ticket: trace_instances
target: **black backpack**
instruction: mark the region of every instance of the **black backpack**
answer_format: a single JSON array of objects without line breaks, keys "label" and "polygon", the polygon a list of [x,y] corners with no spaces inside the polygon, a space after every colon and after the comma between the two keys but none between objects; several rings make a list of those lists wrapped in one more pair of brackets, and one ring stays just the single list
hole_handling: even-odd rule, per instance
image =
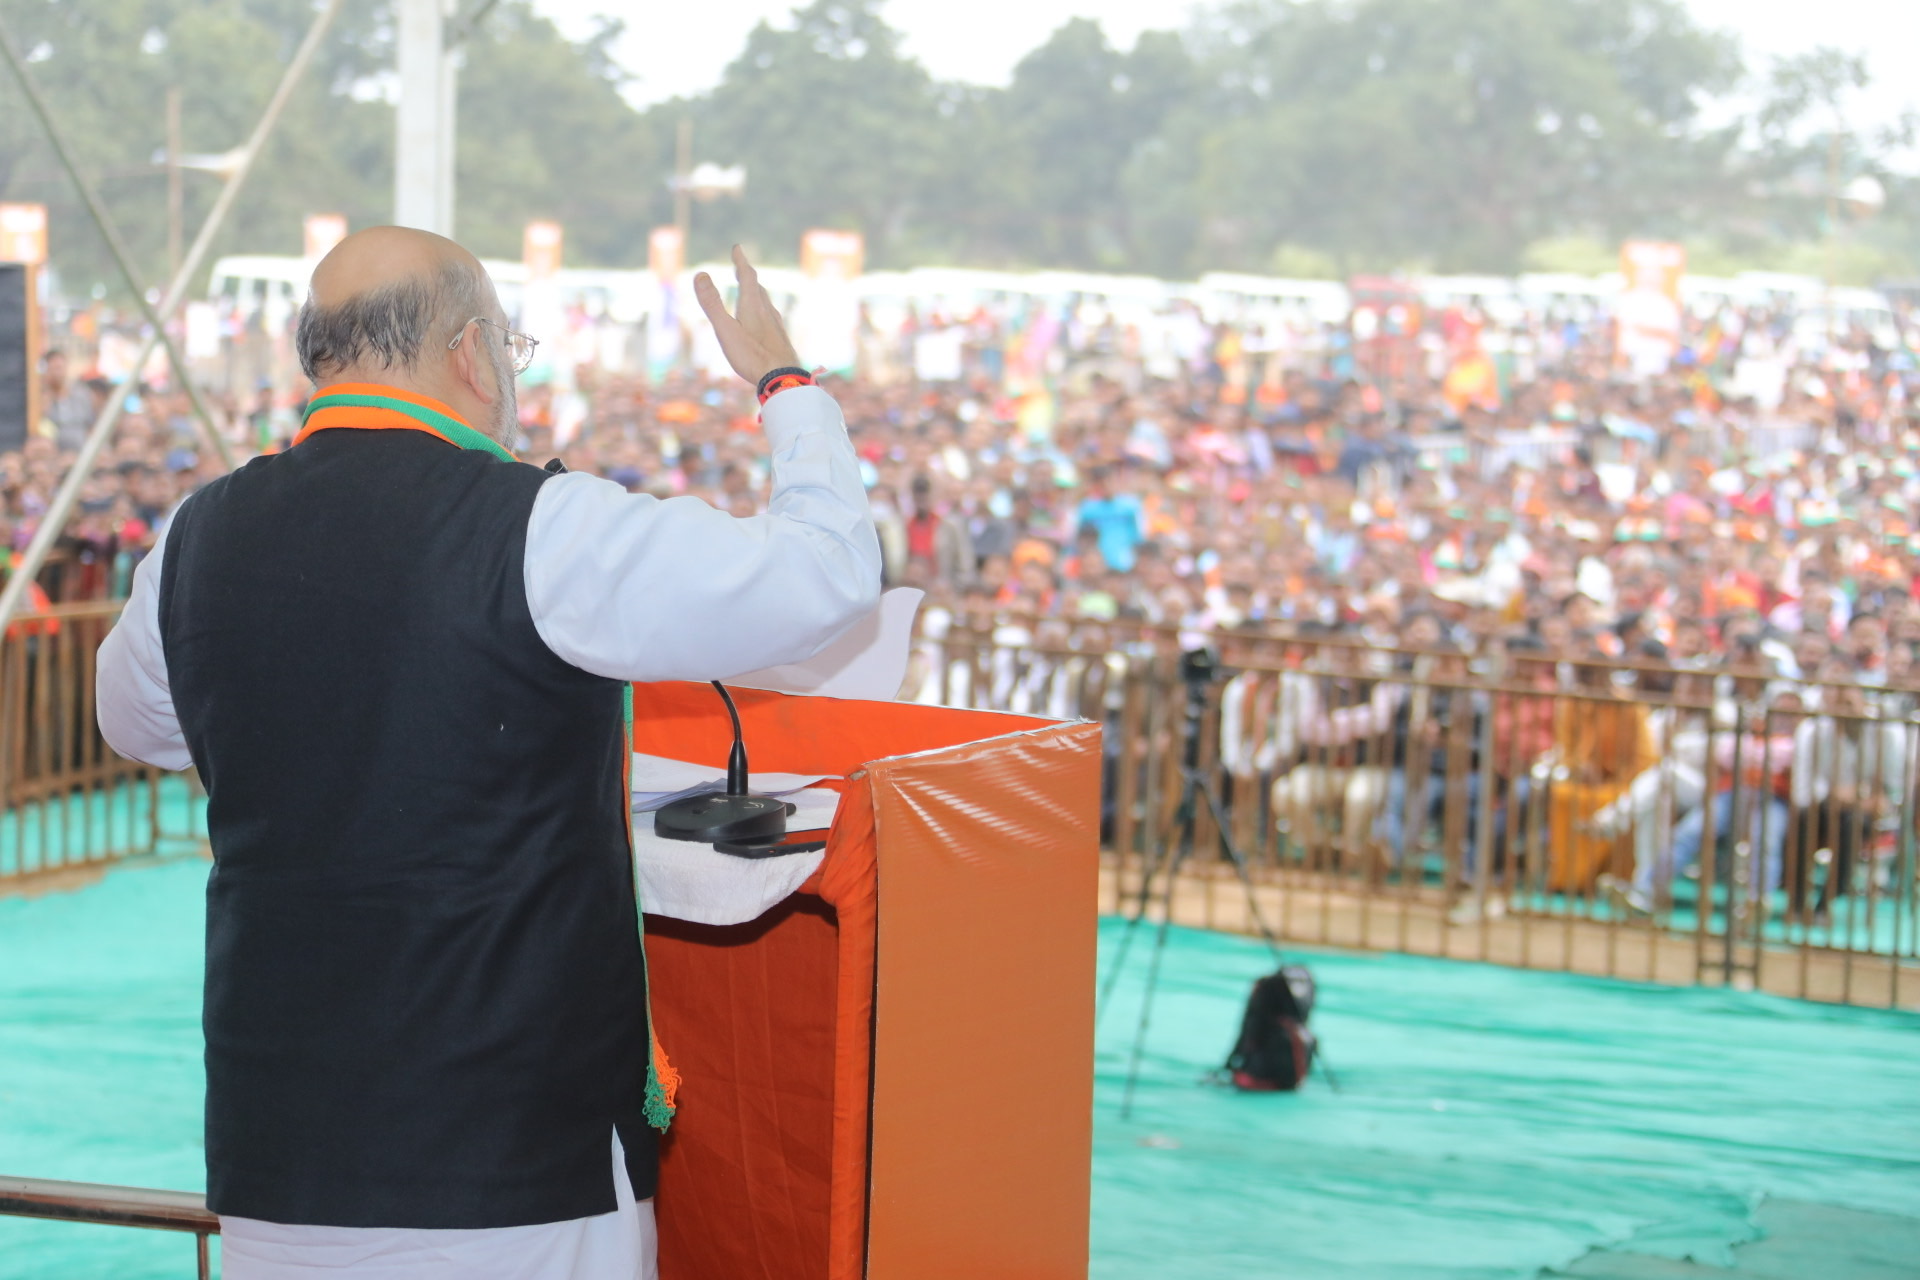
[{"label": "black backpack", "polygon": [[1301,965],[1287,965],[1255,982],[1247,1002],[1238,1039],[1224,1066],[1233,1086],[1246,1091],[1295,1091],[1306,1081],[1317,1050],[1317,1039],[1307,1027],[1315,996],[1315,983],[1309,971]]}]

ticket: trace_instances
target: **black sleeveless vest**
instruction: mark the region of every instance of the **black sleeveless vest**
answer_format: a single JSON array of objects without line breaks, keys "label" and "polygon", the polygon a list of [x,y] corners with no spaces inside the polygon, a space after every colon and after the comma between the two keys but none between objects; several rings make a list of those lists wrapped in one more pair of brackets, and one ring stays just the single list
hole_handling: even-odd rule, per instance
[{"label": "black sleeveless vest", "polygon": [[618,1127],[636,1196],[653,1194],[658,1143],[641,1117],[648,1052],[644,972],[626,824],[623,686],[563,663],[536,634],[522,573],[528,516],[546,472],[406,430],[328,430],[207,485],[180,508],[166,542],[159,622],[173,701],[207,793],[211,844],[205,996],[208,1204],[215,1212],[293,1225],[479,1229],[559,1221],[613,1211],[610,1134]]}]

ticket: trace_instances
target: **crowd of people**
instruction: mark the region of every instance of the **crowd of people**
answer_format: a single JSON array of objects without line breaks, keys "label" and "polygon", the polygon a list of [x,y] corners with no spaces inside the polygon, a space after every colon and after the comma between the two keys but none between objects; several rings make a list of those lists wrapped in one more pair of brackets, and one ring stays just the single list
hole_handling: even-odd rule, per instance
[{"label": "crowd of people", "polygon": [[[1254,352],[1245,334],[1218,325],[1163,379],[1111,327],[1055,325],[1055,352],[1036,361],[998,323],[979,328],[960,379],[929,386],[910,377],[842,379],[834,386],[863,459],[891,582],[927,587],[938,606],[1065,620],[1177,622],[1191,630],[1326,628],[1390,647],[1431,623],[1447,643],[1477,652],[1524,635],[1557,652],[1695,659],[1756,642],[1785,675],[1804,676],[1832,656],[1873,682],[1907,670],[1920,626],[1913,588],[1920,571],[1920,422],[1906,398],[1916,380],[1908,354],[1841,339],[1809,359],[1779,341],[1784,318],[1735,314],[1697,325],[1668,375],[1640,381],[1617,376],[1608,322],[1536,322],[1531,345],[1497,364],[1480,353],[1470,306],[1430,318],[1429,342],[1372,369],[1353,348]],[[672,377],[660,383],[580,371],[584,420],[556,425],[550,387],[522,389],[525,449],[666,497],[691,494],[745,515],[762,503],[765,468],[746,395],[722,383]],[[45,584],[58,599],[113,595],[158,519],[206,475],[209,464],[185,395],[144,388],[134,394],[63,542],[91,572]],[[56,350],[43,360],[44,423],[22,451],[0,455],[0,533],[22,547],[111,386]],[[283,447],[298,423],[295,404],[215,405],[240,450]],[[1777,404],[1764,408],[1730,393],[1759,344],[1787,371]]]},{"label": "crowd of people", "polygon": [[[130,393],[109,445],[88,476],[54,555],[36,580],[31,594],[36,605],[125,597],[133,569],[153,543],[155,532],[176,503],[219,472],[220,462],[205,446],[185,392],[144,387]],[[0,581],[26,549],[96,418],[116,389],[110,380],[76,371],[72,354],[54,347],[41,358],[41,423],[18,450],[0,451],[0,567]],[[224,429],[243,436],[251,419],[230,400],[216,401]]]},{"label": "crowd of people", "polygon": [[[1910,350],[1846,330],[1810,345],[1790,314],[1745,309],[1692,318],[1665,373],[1622,370],[1609,318],[1541,315],[1502,330],[1468,303],[1428,315],[1395,346],[1325,327],[1307,344],[1189,318],[1184,341],[1144,351],[1138,333],[1114,322],[1038,323],[988,311],[941,326],[963,337],[959,377],[931,383],[912,376],[914,332],[868,336],[867,375],[831,380],[863,463],[890,583],[928,591],[911,695],[1081,714],[1054,685],[952,665],[927,656],[950,632],[1092,652],[1173,651],[1227,638],[1229,664],[1278,660],[1287,641],[1416,653],[1486,676],[1537,666],[1550,686],[1662,692],[1719,672],[1723,702],[1740,681],[1784,709],[1911,712],[1920,621],[1920,381]],[[636,491],[703,500],[744,516],[763,509],[767,467],[746,389],[684,373],[655,380],[578,370],[577,391],[522,387],[523,456],[607,476]],[[145,389],[134,395],[40,586],[52,601],[117,596],[169,508],[214,472],[184,395]],[[1270,724],[1226,754],[1273,777],[1271,815],[1308,841],[1327,814],[1405,811],[1407,745],[1338,771],[1306,758],[1338,732],[1355,741],[1408,719],[1406,701],[1318,728],[1296,697],[1294,742]],[[1652,722],[1631,718],[1535,727],[1575,763],[1581,802],[1562,806],[1570,848],[1616,827],[1650,831],[1647,775],[1655,759],[1676,755],[1702,775],[1705,752],[1735,740],[1683,720]],[[0,455],[0,535],[16,553],[31,535],[81,436],[112,388],[56,352],[44,362],[46,422],[22,452]],[[1859,804],[1860,752],[1828,721],[1746,760],[1827,760],[1827,781],[1783,763],[1775,834],[1816,800]],[[217,406],[241,450],[284,447],[297,421],[297,399]],[[1685,824],[1712,801],[1692,795],[1673,839],[1638,852],[1634,902],[1699,852]],[[1499,780],[1502,804],[1525,802],[1515,776]],[[1389,821],[1378,834],[1396,849],[1407,837]]]}]

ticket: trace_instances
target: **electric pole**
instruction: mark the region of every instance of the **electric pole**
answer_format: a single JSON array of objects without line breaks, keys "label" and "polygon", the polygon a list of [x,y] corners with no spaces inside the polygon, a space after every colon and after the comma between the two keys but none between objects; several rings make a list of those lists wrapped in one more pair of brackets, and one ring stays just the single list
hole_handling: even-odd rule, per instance
[{"label": "electric pole", "polygon": [[447,38],[448,0],[396,0],[397,70],[400,84],[397,117],[394,223],[452,236],[454,228],[454,175],[456,92],[456,63]]},{"label": "electric pole", "polygon": [[679,233],[683,260],[688,260],[689,249],[691,196],[690,185],[692,142],[692,122],[690,116],[683,115],[678,124],[676,134],[676,162],[674,187],[675,205],[675,225]]}]

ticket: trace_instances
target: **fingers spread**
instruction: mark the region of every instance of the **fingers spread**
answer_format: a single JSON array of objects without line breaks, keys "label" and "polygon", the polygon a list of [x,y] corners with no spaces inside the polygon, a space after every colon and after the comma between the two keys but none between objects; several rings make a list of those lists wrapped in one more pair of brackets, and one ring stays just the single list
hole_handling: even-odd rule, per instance
[{"label": "fingers spread", "polygon": [[723,319],[731,319],[715,283],[707,273],[703,272],[696,275],[694,282],[694,291],[698,302],[710,321],[718,326]]},{"label": "fingers spread", "polygon": [[731,250],[739,286],[739,305],[742,312],[746,311],[750,304],[757,305],[760,299],[765,296],[763,288],[759,284],[756,270],[746,256],[742,247],[736,244]]}]

